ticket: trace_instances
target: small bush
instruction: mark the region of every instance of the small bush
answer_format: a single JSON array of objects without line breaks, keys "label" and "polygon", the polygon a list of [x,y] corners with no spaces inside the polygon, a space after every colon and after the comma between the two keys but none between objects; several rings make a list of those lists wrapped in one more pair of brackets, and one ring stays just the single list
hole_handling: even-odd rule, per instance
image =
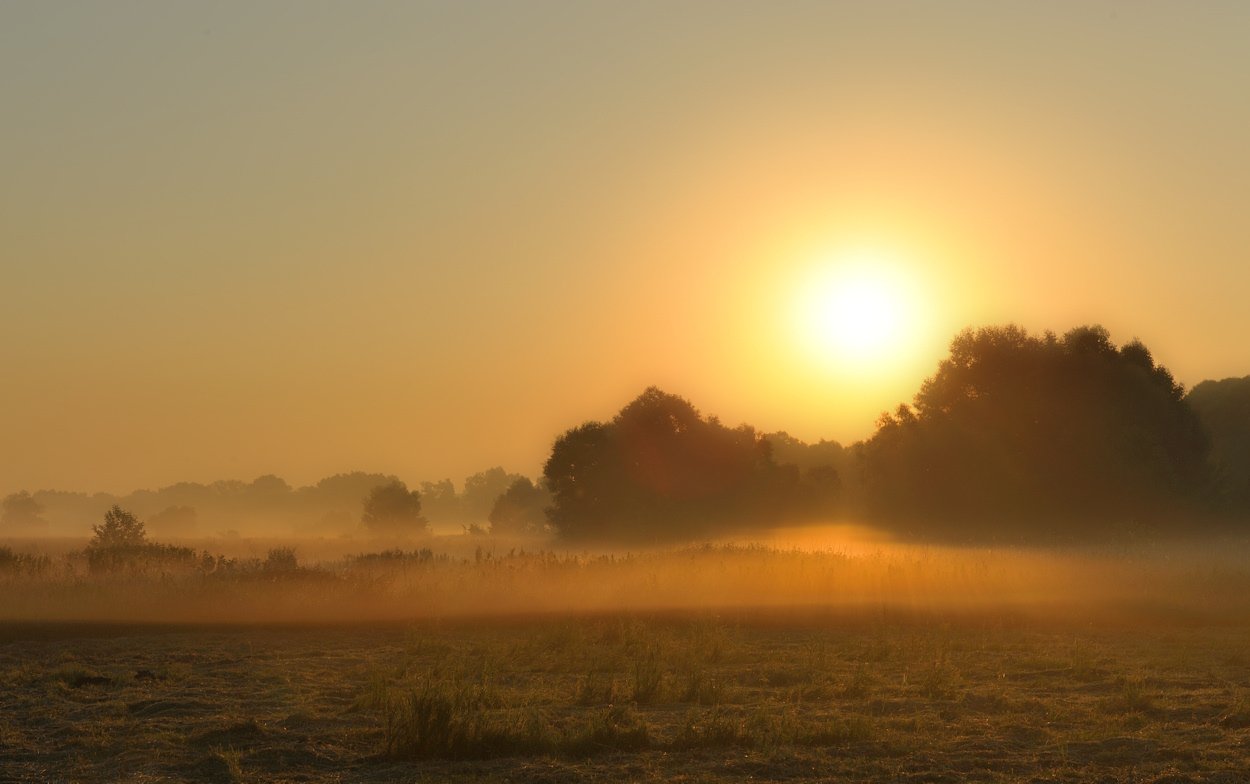
[{"label": "small bush", "polygon": [[299,571],[299,567],[296,555],[295,549],[290,547],[283,547],[270,549],[262,566],[263,571],[270,574],[290,574]]},{"label": "small bush", "polygon": [[102,547],[89,546],[85,552],[91,572],[103,573],[127,570],[134,572],[141,572],[156,568],[191,568],[201,564],[193,549],[171,545],[148,542],[139,544]]}]

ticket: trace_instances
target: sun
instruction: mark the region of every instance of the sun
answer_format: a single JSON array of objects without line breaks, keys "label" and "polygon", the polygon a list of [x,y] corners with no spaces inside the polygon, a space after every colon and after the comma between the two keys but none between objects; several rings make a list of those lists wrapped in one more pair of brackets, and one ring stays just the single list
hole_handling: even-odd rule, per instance
[{"label": "sun", "polygon": [[901,363],[914,336],[918,305],[912,284],[901,265],[891,256],[881,251],[859,250],[835,254],[818,260],[800,279],[792,314],[797,337],[810,359],[834,368],[864,373],[887,369]]}]

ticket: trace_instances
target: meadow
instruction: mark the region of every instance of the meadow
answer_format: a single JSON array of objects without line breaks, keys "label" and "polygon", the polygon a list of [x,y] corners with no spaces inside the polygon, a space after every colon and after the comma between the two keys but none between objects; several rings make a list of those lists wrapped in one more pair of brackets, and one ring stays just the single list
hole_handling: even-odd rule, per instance
[{"label": "meadow", "polygon": [[1244,542],[1139,544],[1075,550],[942,548],[871,542],[724,543],[640,552],[555,552],[467,538],[347,555],[317,544],[239,543],[237,554],[197,555],[195,561],[92,573],[68,546],[10,542],[0,570],[4,622],[0,629],[0,781],[746,781],[1239,782],[1250,768],[1250,575]]}]

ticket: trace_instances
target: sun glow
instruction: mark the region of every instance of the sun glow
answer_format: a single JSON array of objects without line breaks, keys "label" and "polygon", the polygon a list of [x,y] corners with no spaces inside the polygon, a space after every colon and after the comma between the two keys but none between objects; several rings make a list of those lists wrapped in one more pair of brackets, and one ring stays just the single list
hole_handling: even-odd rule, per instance
[{"label": "sun glow", "polygon": [[884,371],[897,368],[904,360],[917,339],[919,301],[914,292],[914,284],[897,261],[883,252],[863,250],[834,254],[823,258],[806,273],[799,283],[793,314],[795,332],[809,359],[832,368],[860,373]]}]

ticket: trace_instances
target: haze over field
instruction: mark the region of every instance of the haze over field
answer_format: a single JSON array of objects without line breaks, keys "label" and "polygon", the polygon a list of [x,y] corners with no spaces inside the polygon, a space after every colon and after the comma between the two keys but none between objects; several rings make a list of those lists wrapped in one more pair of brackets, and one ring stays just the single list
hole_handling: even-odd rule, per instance
[{"label": "haze over field", "polygon": [[537,479],[555,436],[582,421],[605,419],[649,384],[686,397],[727,422],[847,444],[872,435],[877,414],[911,399],[960,328],[1013,321],[1036,333],[1101,322],[1119,345],[1139,336],[1184,385],[1250,373],[1246,204],[1250,202],[1250,56],[1246,4],[750,3],[621,4],[355,4],[173,5],[137,2],[76,6],[14,1],[0,7],[1,264],[7,297],[0,314],[0,494],[51,489],[122,494],[174,484],[279,475],[297,488],[353,469],[431,482],[497,465]]}]

